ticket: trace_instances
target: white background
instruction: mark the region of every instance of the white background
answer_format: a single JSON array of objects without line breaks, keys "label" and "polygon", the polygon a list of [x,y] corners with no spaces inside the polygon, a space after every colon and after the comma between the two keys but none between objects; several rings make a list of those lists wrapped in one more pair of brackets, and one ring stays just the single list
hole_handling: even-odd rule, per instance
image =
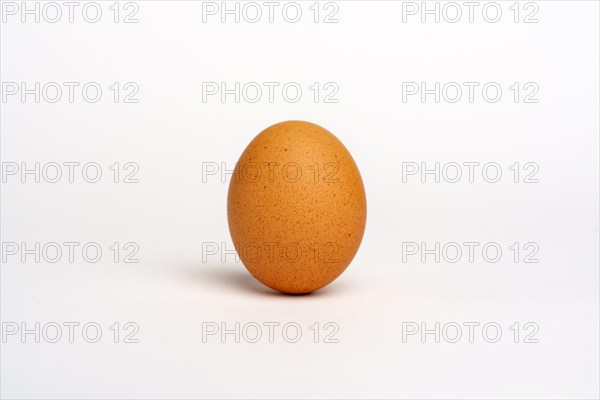
[{"label": "white background", "polygon": [[[97,162],[104,173],[98,184],[87,183],[78,173],[73,184],[64,176],[58,183],[34,182],[32,176],[7,176],[1,188],[2,243],[97,242],[104,252],[97,264],[84,261],[79,250],[72,264],[65,255],[56,263],[6,254],[1,270],[1,316],[4,334],[12,322],[30,329],[52,323],[78,322],[73,344],[65,327],[57,344],[31,334],[6,336],[1,346],[1,394],[3,398],[429,398],[599,398],[598,295],[599,2],[592,1],[537,1],[536,24],[522,21],[534,9],[520,2],[519,22],[515,23],[512,2],[499,2],[503,14],[497,24],[485,21],[479,5],[470,24],[465,5],[459,23],[420,21],[420,14],[403,16],[403,2],[337,1],[337,23],[323,23],[324,2],[316,24],[310,2],[300,3],[303,13],[299,23],[285,22],[279,5],[270,24],[266,14],[256,24],[211,16],[203,23],[202,1],[138,1],[137,23],[113,23],[112,2],[100,2],[103,13],[99,23],[86,23],[77,7],[73,24],[66,17],[54,24],[3,13],[1,32],[1,79],[2,83],[97,82],[104,90],[98,103],[85,102],[78,89],[72,104],[65,93],[57,104],[9,95],[1,104],[1,154],[4,171],[10,163]],[[268,125],[291,118],[312,121],[330,130],[347,146],[361,171],[367,192],[368,222],[362,245],[349,269],[329,287],[308,296],[283,296],[262,286],[233,257],[203,254],[203,243],[223,243],[231,249],[226,217],[227,183],[217,175],[202,178],[203,163],[225,163],[230,170],[249,141]],[[297,103],[286,101],[278,90],[272,104],[265,95],[256,103],[213,96],[203,103],[203,82],[260,82],[298,83],[304,91]],[[498,183],[487,183],[479,168],[472,184],[465,175],[458,183],[402,175],[403,162],[426,163],[498,162],[504,174]],[[504,252],[498,263],[485,262],[479,249],[472,264],[465,253],[458,263],[402,255],[404,243],[497,242]],[[413,96],[402,102],[403,83],[480,82],[472,104],[465,93],[458,103]],[[270,344],[266,327],[258,343],[217,335],[201,340],[207,321],[219,324],[280,323]],[[428,329],[454,322],[465,328],[457,343],[431,335],[402,337],[407,322],[424,323]],[[139,183],[113,183],[111,164],[137,163]],[[138,263],[114,263],[109,245],[136,242]],[[110,84],[138,84],[137,103],[113,102]],[[514,183],[511,164],[538,164],[537,183]],[[336,103],[315,102],[310,87],[315,82],[337,84]],[[536,243],[538,263],[514,262],[511,244]],[[513,82],[537,84],[536,103],[514,102]],[[482,85],[496,81],[504,91],[498,103],[487,102],[481,95]],[[95,321],[104,330],[97,344],[85,341],[80,326]],[[289,344],[279,328],[290,321],[303,328],[299,342]],[[503,329],[497,343],[486,342],[480,328],[491,321]],[[126,322],[138,324],[137,343],[123,343]],[[337,325],[336,343],[324,343],[327,321]],[[539,327],[534,343],[524,343],[527,321]],[[471,344],[464,322],[480,323]],[[120,323],[119,343],[114,343],[112,324]],[[520,323],[518,344],[510,326]],[[310,327],[320,323],[318,344]]]}]

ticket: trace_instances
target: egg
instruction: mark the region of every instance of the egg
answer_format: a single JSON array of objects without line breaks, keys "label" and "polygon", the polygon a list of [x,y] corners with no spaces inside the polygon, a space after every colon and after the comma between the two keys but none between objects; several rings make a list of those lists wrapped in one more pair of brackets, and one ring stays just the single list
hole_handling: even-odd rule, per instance
[{"label": "egg", "polygon": [[228,224],[235,248],[243,264],[254,277],[268,287],[288,294],[301,294],[313,292],[331,283],[348,267],[357,252],[364,234],[366,222],[366,194],[360,173],[350,153],[334,135],[322,127],[309,122],[299,121],[286,121],[268,127],[254,138],[243,152],[231,176],[227,204]]}]

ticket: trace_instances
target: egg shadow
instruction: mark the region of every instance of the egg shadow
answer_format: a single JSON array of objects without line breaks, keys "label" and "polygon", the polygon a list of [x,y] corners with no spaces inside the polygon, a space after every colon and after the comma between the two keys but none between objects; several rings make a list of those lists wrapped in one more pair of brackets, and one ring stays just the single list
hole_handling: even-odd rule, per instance
[{"label": "egg shadow", "polygon": [[328,286],[313,292],[302,294],[290,294],[277,291],[268,287],[260,282],[255,278],[244,268],[234,264],[205,264],[200,263],[186,266],[183,270],[185,279],[204,284],[220,287],[226,289],[240,291],[255,295],[271,297],[304,298],[310,298],[327,296],[341,291],[345,291],[346,285],[339,282],[335,282]]}]

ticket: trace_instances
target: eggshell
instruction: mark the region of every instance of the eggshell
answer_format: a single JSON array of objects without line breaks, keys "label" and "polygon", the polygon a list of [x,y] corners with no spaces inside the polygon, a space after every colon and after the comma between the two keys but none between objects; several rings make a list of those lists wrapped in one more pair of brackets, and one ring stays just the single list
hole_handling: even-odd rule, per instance
[{"label": "eggshell", "polygon": [[253,139],[241,156],[231,178],[228,196],[228,222],[234,245],[243,263],[251,274],[262,283],[278,291],[293,294],[307,293],[320,289],[333,281],[347,268],[359,248],[366,224],[366,196],[361,176],[353,158],[341,142],[327,130],[315,124],[302,121],[287,121],[270,126]]}]

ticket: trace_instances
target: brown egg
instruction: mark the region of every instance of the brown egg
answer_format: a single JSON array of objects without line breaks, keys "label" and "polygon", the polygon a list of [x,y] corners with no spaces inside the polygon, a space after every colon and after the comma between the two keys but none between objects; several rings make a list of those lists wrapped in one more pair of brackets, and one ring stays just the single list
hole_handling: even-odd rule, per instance
[{"label": "brown egg", "polygon": [[347,149],[332,133],[317,125],[302,121],[288,121],[273,125],[256,136],[242,154],[231,178],[228,196],[228,222],[234,245],[242,261],[250,273],[262,283],[281,292],[295,294],[308,293],[322,288],[338,277],[352,261],[362,240],[366,222],[366,196],[359,170]]}]

